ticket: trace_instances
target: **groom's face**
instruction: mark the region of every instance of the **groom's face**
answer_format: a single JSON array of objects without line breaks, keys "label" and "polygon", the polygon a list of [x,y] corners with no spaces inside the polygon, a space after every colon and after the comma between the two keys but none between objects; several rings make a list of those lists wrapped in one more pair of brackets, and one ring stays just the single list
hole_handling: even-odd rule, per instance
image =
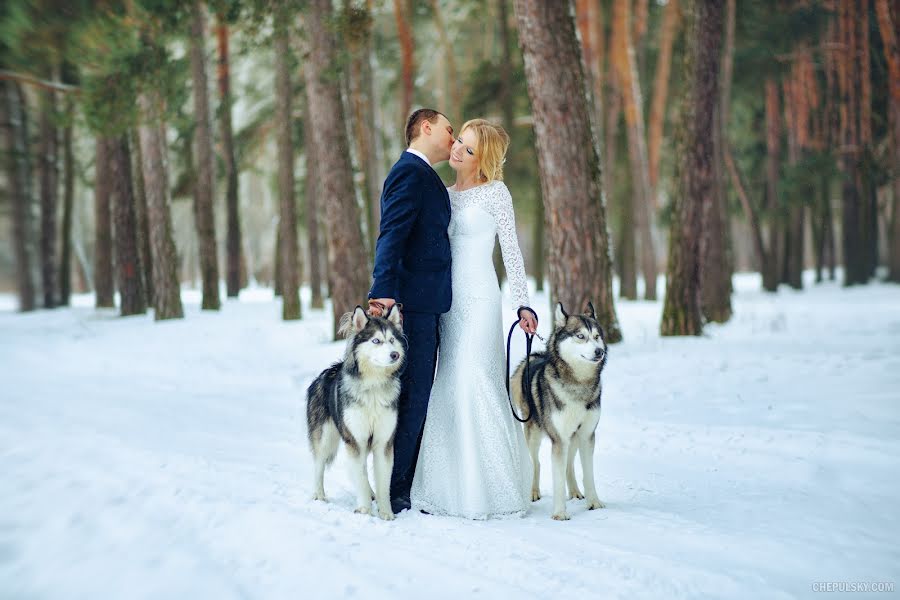
[{"label": "groom's face", "polygon": [[447,118],[443,115],[439,113],[437,123],[432,126],[432,136],[435,150],[439,157],[439,161],[444,161],[449,159],[450,155],[450,150],[454,142],[454,131],[453,127]]}]

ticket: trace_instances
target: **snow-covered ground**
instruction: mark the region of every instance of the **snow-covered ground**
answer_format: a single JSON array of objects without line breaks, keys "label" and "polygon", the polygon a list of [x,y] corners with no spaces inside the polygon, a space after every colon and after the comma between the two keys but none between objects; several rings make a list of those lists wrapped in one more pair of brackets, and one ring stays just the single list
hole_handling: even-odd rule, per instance
[{"label": "snow-covered ground", "polygon": [[[217,313],[201,313],[196,293],[185,292],[185,320],[156,323],[149,317],[124,318],[92,308],[92,297],[77,297],[74,308],[20,315],[13,312],[13,297],[0,297],[0,599],[155,599],[436,598],[787,598],[816,596],[815,582],[900,582],[900,287],[877,284],[846,290],[832,283],[765,296],[755,276],[736,277],[735,316],[726,326],[709,326],[703,338],[662,339],[657,335],[661,303],[619,302],[617,308],[627,341],[611,347],[595,462],[599,491],[608,508],[587,512],[582,501],[569,501],[570,522],[550,520],[550,468],[544,468],[543,497],[524,519],[476,522],[404,512],[394,523],[353,514],[353,497],[341,456],[326,476],[327,504],[311,500],[311,463],[305,439],[304,390],[313,377],[342,353],[342,344],[329,342],[330,324],[325,312],[307,310],[303,322],[281,323],[279,305],[266,290],[250,290]],[[550,325],[546,296],[537,297],[544,333]]]}]

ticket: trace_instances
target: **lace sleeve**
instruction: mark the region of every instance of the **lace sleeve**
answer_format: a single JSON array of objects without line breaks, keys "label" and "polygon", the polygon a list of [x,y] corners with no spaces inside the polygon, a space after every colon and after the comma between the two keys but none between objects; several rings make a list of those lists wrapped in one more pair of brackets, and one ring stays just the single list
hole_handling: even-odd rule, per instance
[{"label": "lace sleeve", "polygon": [[493,211],[497,228],[497,232],[514,306],[516,308],[529,305],[529,301],[524,263],[517,237],[514,212],[511,195],[505,184],[500,181],[493,205]]}]

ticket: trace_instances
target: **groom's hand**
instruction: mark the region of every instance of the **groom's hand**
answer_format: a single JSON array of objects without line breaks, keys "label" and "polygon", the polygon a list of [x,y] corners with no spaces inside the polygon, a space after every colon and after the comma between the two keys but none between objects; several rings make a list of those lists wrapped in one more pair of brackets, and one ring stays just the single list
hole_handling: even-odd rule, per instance
[{"label": "groom's hand", "polygon": [[384,316],[391,307],[396,304],[395,300],[390,298],[382,298],[374,299],[368,299],[368,315],[378,317]]},{"label": "groom's hand", "polygon": [[527,334],[535,334],[538,325],[536,317],[532,311],[523,307],[519,309],[519,325]]}]

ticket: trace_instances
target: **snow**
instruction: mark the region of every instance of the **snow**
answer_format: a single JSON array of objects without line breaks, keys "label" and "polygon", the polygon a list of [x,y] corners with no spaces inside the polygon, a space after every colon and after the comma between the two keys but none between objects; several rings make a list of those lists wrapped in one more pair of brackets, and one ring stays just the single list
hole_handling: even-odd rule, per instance
[{"label": "snow", "polygon": [[[352,513],[353,496],[342,455],[325,477],[329,503],[311,501],[311,462],[305,439],[304,392],[311,378],[342,354],[342,344],[330,342],[329,313],[304,306],[304,321],[280,322],[280,306],[267,289],[248,290],[217,313],[200,312],[197,292],[185,291],[186,319],[156,323],[148,316],[121,318],[113,311],[93,309],[91,296],[77,296],[73,308],[16,315],[11,295],[0,299],[0,598],[391,598],[426,592],[428,597],[779,598],[812,597],[814,582],[897,582],[900,577],[900,478],[900,287],[878,284],[845,290],[833,282],[768,296],[760,291],[757,276],[739,275],[732,322],[708,327],[704,338],[659,338],[660,302],[617,302],[626,342],[611,346],[595,462],[599,492],[608,508],[587,512],[582,501],[568,501],[571,522],[552,521],[549,441],[543,445],[542,497],[526,518],[478,522],[403,512],[394,523]],[[551,324],[546,295],[536,296],[544,335]]]}]

